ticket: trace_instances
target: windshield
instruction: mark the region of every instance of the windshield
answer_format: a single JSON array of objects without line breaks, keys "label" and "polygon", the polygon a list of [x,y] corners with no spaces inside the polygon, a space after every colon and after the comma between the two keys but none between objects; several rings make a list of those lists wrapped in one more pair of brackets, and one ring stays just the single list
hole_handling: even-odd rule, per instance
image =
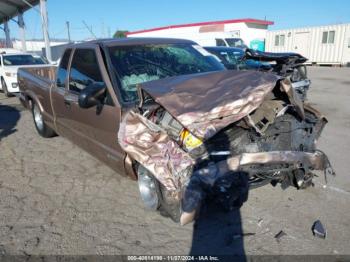
[{"label": "windshield", "polygon": [[29,65],[45,64],[45,61],[39,57],[34,57],[31,55],[8,55],[3,57],[4,65],[9,66]]},{"label": "windshield", "polygon": [[174,76],[214,71],[224,70],[224,68],[216,59],[200,46],[188,44],[154,44],[150,45],[116,46],[109,48],[111,59],[115,73],[121,84],[121,93],[122,97],[125,102],[133,102],[138,100],[137,91],[137,84]]},{"label": "windshield", "polygon": [[242,39],[240,38],[227,38],[225,39],[227,43],[230,47],[246,47],[246,46]]},{"label": "windshield", "polygon": [[36,61],[36,64],[48,64],[49,63],[47,59],[46,61],[46,58],[39,56],[34,56],[34,60]]}]

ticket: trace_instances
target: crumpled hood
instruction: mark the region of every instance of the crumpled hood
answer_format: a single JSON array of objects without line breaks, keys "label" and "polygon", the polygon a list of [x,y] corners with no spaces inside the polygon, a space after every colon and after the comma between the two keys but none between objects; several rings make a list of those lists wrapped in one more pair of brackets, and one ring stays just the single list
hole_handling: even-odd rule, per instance
[{"label": "crumpled hood", "polygon": [[151,96],[156,102],[162,106],[185,127],[196,136],[203,139],[207,139],[215,134],[224,127],[241,119],[259,107],[268,93],[275,87],[276,83],[280,78],[273,74],[254,71],[234,71],[226,70],[226,71],[203,73],[195,75],[185,75],[148,82],[141,85],[140,88]]}]

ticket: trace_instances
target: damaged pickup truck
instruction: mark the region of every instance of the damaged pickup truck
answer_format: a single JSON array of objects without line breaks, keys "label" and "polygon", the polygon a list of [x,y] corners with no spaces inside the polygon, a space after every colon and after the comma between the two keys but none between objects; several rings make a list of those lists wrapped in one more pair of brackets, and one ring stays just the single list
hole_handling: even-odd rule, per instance
[{"label": "damaged pickup truck", "polygon": [[228,71],[214,58],[194,42],[185,40],[165,39],[130,38],[122,40],[102,40],[73,45],[66,50],[57,69],[51,68],[20,69],[18,75],[21,102],[32,111],[35,127],[41,136],[51,137],[57,134],[65,137],[106,163],[120,173],[124,173],[138,181],[141,198],[147,207],[184,224],[194,220],[204,200],[209,197],[229,210],[240,206],[247,199],[248,189],[271,183],[280,183],[283,188],[293,185],[298,188],[305,188],[311,185],[315,170],[323,170],[325,175],[334,173],[326,155],[316,148],[316,143],[327,121],[316,109],[301,101],[292,86],[290,79],[270,73],[254,71]]}]

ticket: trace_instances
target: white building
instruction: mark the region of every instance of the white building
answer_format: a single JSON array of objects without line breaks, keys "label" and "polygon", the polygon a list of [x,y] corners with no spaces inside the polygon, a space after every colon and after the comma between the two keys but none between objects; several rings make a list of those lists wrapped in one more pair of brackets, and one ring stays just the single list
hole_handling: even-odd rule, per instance
[{"label": "white building", "polygon": [[[42,53],[42,49],[45,48],[45,44],[44,40],[26,40],[26,50],[27,52],[36,53]],[[12,41],[13,48],[18,50],[22,50],[22,44],[21,40],[15,39]],[[68,43],[67,41],[59,40],[51,40],[50,42],[50,46],[55,46],[64,44]]]},{"label": "white building", "polygon": [[131,32],[127,33],[127,37],[154,37],[177,38],[192,40],[203,46],[234,46],[239,45],[239,39],[242,39],[247,46],[255,49],[264,50],[264,42],[266,37],[266,33],[269,25],[273,25],[273,22],[269,21],[248,18],[246,19],[226,20],[176,25],[161,27],[150,29]]},{"label": "white building", "polygon": [[266,39],[266,51],[273,52],[294,52],[299,53],[309,59],[309,63],[324,65],[346,65],[350,63],[350,24],[338,24],[336,25],[332,25],[281,30],[275,31],[268,31]]}]

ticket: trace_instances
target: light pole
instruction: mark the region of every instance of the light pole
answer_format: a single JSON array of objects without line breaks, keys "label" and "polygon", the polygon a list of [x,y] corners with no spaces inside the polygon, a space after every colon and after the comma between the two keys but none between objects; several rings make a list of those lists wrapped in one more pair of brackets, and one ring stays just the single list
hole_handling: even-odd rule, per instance
[{"label": "light pole", "polygon": [[48,30],[48,17],[47,13],[46,4],[47,0],[40,0],[40,11],[42,22],[42,26],[44,38],[45,43],[46,57],[50,62],[52,61],[52,57],[51,52],[50,42]]},{"label": "light pole", "polygon": [[23,17],[23,13],[21,11],[18,15],[18,23],[20,34],[21,39],[22,51],[25,52],[27,51],[26,45],[25,34],[25,25]]},{"label": "light pole", "polygon": [[69,21],[66,21],[66,25],[67,29],[68,38],[69,44],[71,42],[70,29],[70,25]]}]

